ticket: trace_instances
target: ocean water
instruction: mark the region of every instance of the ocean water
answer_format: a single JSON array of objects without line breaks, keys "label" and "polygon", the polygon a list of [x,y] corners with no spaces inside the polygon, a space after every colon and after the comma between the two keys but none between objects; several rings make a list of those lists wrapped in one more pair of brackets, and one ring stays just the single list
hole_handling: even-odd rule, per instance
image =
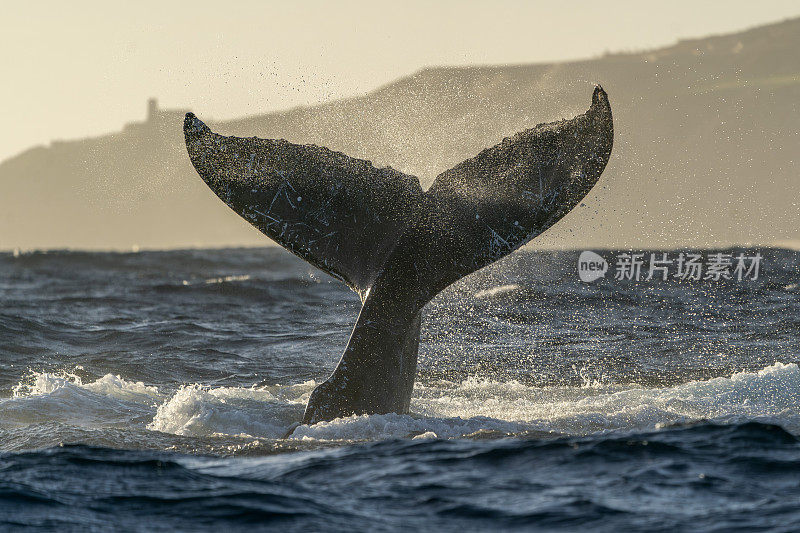
[{"label": "ocean water", "polygon": [[56,252],[0,254],[0,530],[28,527],[57,531],[344,530],[384,531],[406,529],[454,531],[516,530],[675,531],[800,531],[800,252],[780,249],[758,249],[764,257],[758,280],[615,280],[612,275],[588,284],[577,279],[578,252],[521,252],[452,286],[427,306],[424,317],[418,378],[409,415],[357,416],[309,426],[298,425],[311,389],[334,369],[359,309],[358,299],[340,284],[278,248],[125,253]]}]

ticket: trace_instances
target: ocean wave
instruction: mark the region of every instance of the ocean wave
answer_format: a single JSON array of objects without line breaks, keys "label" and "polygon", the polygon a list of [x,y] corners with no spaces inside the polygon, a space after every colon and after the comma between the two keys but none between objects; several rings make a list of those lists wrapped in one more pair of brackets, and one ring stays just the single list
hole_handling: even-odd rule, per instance
[{"label": "ocean wave", "polygon": [[181,435],[206,436],[215,434],[244,435],[271,438],[282,438],[292,424],[301,419],[309,395],[316,384],[312,381],[301,384],[285,387],[263,387],[243,388],[235,387],[205,388],[198,385],[184,386],[173,396],[159,407],[148,429]]},{"label": "ocean wave", "polygon": [[581,529],[589,522],[596,531],[658,530],[681,531],[764,530],[766,524],[781,524],[785,530],[796,530],[800,519],[797,507],[800,442],[777,426],[752,423],[725,425],[706,423],[657,431],[554,439],[444,440],[388,440],[377,443],[300,451],[291,455],[247,457],[213,457],[152,450],[119,449],[114,445],[68,445],[0,454],[3,471],[5,514],[0,510],[0,523],[10,527],[30,526],[52,530],[99,529],[193,531],[217,528],[239,530],[277,529],[290,531],[323,530],[460,530]]},{"label": "ocean wave", "polygon": [[445,381],[416,385],[409,415],[390,414],[353,416],[313,425],[298,425],[314,382],[256,387],[212,387],[188,384],[169,395],[154,387],[109,374],[87,384],[73,374],[35,374],[16,388],[13,397],[0,400],[1,423],[16,425],[55,422],[80,425],[119,427],[126,424],[136,424],[161,433],[199,437],[228,435],[279,440],[291,430],[290,439],[326,441],[380,440],[398,438],[454,438],[487,435],[517,435],[531,432],[575,436],[622,430],[646,430],[702,420],[730,423],[753,421],[776,424],[800,435],[800,367],[777,362],[756,372],[740,372],[732,375],[660,388],[646,388],[633,385],[597,385],[590,387],[532,387],[516,382],[495,382],[473,378],[457,383]]},{"label": "ocean wave", "polygon": [[115,375],[108,374],[90,383],[83,384],[81,378],[73,373],[34,373],[15,387],[12,397],[0,400],[0,427],[53,423],[97,427],[115,427],[142,423],[152,416],[152,411],[165,399],[155,387],[149,387],[140,382],[127,381]]},{"label": "ocean wave", "polygon": [[160,397],[157,387],[148,386],[140,382],[127,381],[116,375],[108,374],[90,383],[83,384],[81,379],[77,374],[65,372],[59,373],[32,373],[29,379],[23,380],[14,389],[13,394],[14,398],[33,397],[47,395],[61,389],[80,388],[97,394],[135,403],[150,403],[161,398]]}]

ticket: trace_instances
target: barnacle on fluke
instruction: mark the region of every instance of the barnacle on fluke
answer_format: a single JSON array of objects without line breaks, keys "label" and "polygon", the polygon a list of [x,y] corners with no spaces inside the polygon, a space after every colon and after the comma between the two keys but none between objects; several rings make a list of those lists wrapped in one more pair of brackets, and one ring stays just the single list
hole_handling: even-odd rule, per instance
[{"label": "barnacle on fluke", "polygon": [[363,306],[345,352],[333,374],[312,393],[304,417],[305,424],[351,415],[408,411],[415,376],[422,307],[448,285],[514,251],[549,228],[576,206],[597,182],[610,157],[613,141],[612,113],[606,93],[597,86],[588,112],[569,120],[539,125],[508,138],[438,176],[428,191],[422,191],[418,178],[314,145],[295,145],[284,140],[226,137],[214,133],[191,113],[186,114],[184,129],[187,148],[194,167],[211,189],[245,220],[295,254],[342,281],[359,294]]}]

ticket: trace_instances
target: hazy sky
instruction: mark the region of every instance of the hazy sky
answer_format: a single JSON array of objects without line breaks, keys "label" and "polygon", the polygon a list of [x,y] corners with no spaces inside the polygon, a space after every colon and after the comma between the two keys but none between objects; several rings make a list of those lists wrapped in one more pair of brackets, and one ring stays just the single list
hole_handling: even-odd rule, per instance
[{"label": "hazy sky", "polygon": [[596,56],[604,52],[654,47],[672,43],[679,38],[726,32],[800,15],[798,0],[645,2],[638,0],[587,2],[414,1],[280,2],[226,0],[179,2],[152,1],[116,2],[101,1],[16,2],[3,6],[0,22],[0,59],[5,70],[0,91],[0,115],[4,120],[0,141],[0,161],[35,144],[48,143],[51,139],[80,137],[118,130],[126,122],[144,118],[146,98],[157,95],[163,106],[191,108],[207,117],[226,118],[281,109],[364,92],[425,66],[548,61]]}]

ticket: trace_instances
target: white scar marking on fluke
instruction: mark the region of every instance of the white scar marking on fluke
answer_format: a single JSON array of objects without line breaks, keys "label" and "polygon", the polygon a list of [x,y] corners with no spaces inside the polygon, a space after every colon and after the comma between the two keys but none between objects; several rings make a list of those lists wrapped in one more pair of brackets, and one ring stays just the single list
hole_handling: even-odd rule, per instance
[{"label": "white scar marking on fluke", "polygon": [[538,167],[538,175],[539,187],[540,195],[543,195],[544,193],[543,177],[543,173],[541,164],[539,164]]},{"label": "white scar marking on fluke", "polygon": [[490,227],[491,228],[489,228],[494,238],[494,239],[498,240],[507,247],[510,248],[511,246],[506,240],[501,237],[499,233]]},{"label": "white scar marking on fluke", "polygon": [[296,209],[296,205],[292,201],[286,187],[290,188],[293,192],[297,193],[296,192],[289,182],[285,181],[284,183],[279,186],[271,202],[267,212],[271,212],[279,196],[283,194],[290,206],[294,209]]},{"label": "white scar marking on fluke", "polygon": [[[334,231],[327,234],[323,235],[316,240],[319,240],[326,239],[331,239],[330,238],[334,236],[339,232]],[[329,240],[328,245],[329,247],[331,243],[331,241]],[[337,248],[338,250],[338,246],[337,244]]]}]

